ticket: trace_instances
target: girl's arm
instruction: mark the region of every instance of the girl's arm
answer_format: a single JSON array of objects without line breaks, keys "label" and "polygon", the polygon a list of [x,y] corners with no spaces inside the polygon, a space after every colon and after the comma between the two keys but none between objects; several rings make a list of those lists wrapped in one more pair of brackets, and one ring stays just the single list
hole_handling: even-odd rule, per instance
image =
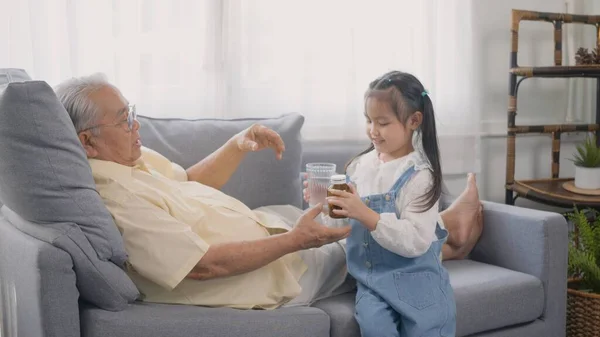
[{"label": "girl's arm", "polygon": [[399,220],[394,213],[384,213],[380,214],[380,218],[375,228],[371,233],[372,237],[384,248],[402,256],[409,257],[415,257],[424,254],[429,248],[432,242],[436,240],[435,230],[438,219],[438,201],[428,210],[424,212],[420,212],[421,206],[424,202],[420,200],[421,196],[429,189],[433,181],[433,178],[429,170],[422,170],[417,172],[401,191],[401,195],[397,197],[396,204],[397,208],[402,212]]}]

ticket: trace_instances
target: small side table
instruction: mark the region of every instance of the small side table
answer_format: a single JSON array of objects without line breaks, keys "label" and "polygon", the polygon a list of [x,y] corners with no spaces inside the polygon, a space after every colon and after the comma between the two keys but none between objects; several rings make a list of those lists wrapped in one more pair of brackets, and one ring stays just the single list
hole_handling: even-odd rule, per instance
[{"label": "small side table", "polygon": [[571,178],[556,178],[552,179],[522,180],[517,180],[512,187],[517,196],[521,196],[527,199],[558,207],[571,208],[575,206],[583,208],[584,207],[600,210],[600,196],[575,193],[569,191],[563,187],[563,184],[574,180]]}]

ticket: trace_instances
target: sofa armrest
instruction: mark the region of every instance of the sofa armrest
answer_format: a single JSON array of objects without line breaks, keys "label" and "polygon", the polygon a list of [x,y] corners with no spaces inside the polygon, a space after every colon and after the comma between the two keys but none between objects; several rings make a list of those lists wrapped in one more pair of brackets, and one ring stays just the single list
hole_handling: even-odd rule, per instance
[{"label": "sofa armrest", "polygon": [[471,259],[535,276],[543,282],[545,297],[545,307],[542,319],[546,321],[548,327],[547,336],[555,335],[557,331],[566,331],[566,301],[568,241],[568,231],[566,219],[561,214],[490,202],[483,202],[484,214],[484,226],[482,236],[471,254]]},{"label": "sofa armrest", "polygon": [[47,337],[80,337],[79,304],[79,293],[76,286],[76,279],[72,261],[69,254],[45,242],[36,239],[21,232],[6,220],[0,212],[0,316],[4,322],[0,324],[12,330],[16,329],[16,336]]}]

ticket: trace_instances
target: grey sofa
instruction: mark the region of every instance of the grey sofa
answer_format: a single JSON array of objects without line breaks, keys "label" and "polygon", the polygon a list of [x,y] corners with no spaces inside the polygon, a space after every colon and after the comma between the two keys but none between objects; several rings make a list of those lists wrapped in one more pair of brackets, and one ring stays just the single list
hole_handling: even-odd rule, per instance
[{"label": "grey sofa", "polygon": [[[354,294],[350,293],[323,300],[309,307],[256,311],[145,303],[136,299],[107,310],[93,304],[99,300],[91,295],[83,279],[96,271],[102,279],[106,272],[95,267],[87,269],[68,245],[57,244],[66,233],[51,232],[46,222],[20,220],[6,202],[0,213],[0,267],[3,337],[13,337],[9,332],[17,332],[16,336],[31,337],[49,337],[186,336],[329,336],[342,337],[361,336],[353,316]],[[563,217],[558,214],[488,202],[484,202],[485,228],[481,239],[468,259],[446,262],[457,299],[457,336],[565,336],[566,302],[567,224]],[[142,139],[145,145],[186,167],[206,156],[230,136],[254,122],[264,123],[281,133],[287,146],[283,161],[277,162],[268,150],[249,156],[223,190],[253,207],[282,203],[302,206],[300,173],[307,162],[323,161],[334,162],[340,167],[362,148],[362,144],[309,142],[302,140],[301,131],[304,118],[297,114],[287,114],[276,118],[229,120],[193,120],[140,118]],[[22,188],[35,189],[41,186],[35,181],[22,181]],[[7,185],[7,168],[0,172],[0,188]],[[6,156],[0,146],[0,162],[15,160]],[[0,116],[11,112],[2,110],[2,99],[0,95]],[[8,141],[3,135],[0,127],[0,142]]]}]

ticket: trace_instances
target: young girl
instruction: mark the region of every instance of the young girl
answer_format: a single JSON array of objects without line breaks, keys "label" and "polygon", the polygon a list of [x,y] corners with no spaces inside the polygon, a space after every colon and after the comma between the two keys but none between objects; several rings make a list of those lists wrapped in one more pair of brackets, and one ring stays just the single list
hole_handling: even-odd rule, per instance
[{"label": "young girl", "polygon": [[366,132],[372,144],[347,165],[346,172],[353,184],[352,193],[337,191],[333,197],[328,198],[328,203],[341,207],[337,214],[347,216],[352,226],[352,233],[347,239],[347,258],[348,272],[357,280],[356,317],[363,337],[386,336],[454,336],[456,311],[454,297],[447,272],[441,262],[441,250],[448,233],[438,221],[438,202],[442,188],[442,178],[433,106],[430,97],[420,81],[410,74],[394,70],[371,82],[365,96]]}]

